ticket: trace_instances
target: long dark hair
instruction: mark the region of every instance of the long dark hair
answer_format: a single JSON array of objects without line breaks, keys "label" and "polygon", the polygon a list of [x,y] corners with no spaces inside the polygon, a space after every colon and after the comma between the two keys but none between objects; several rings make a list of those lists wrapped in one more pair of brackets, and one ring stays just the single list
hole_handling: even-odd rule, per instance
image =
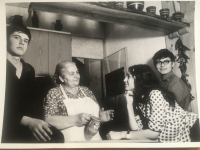
[{"label": "long dark hair", "polygon": [[[160,87],[159,85],[159,81],[156,76],[152,69],[147,65],[136,65],[129,67],[129,69],[128,69],[131,75],[135,78],[134,82],[135,86],[134,93],[134,100],[133,109],[135,114],[140,116],[141,119],[143,124],[143,128],[146,129],[148,128],[149,119],[145,117],[147,115],[147,104],[150,104],[150,99],[149,95],[152,90],[160,90],[163,96],[170,106],[174,107],[175,105],[175,97],[172,93],[168,92]],[[145,111],[146,115],[144,116],[142,112],[139,107],[139,103],[142,103],[145,107]],[[150,114],[151,112],[151,104],[150,106]]]}]

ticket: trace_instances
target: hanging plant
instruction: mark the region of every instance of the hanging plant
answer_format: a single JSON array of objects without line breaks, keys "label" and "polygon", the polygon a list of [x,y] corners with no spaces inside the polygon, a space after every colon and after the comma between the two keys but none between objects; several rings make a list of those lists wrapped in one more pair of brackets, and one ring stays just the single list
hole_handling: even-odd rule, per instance
[{"label": "hanging plant", "polygon": [[[181,38],[180,38],[176,41],[175,48],[177,51],[178,49],[178,57],[176,61],[179,63],[179,67],[181,72],[181,78],[188,87],[191,92],[191,84],[188,82],[187,77],[190,75],[186,74],[187,68],[188,59],[190,59],[186,54],[185,52],[190,50],[189,48],[184,45],[183,44]],[[191,99],[193,100],[194,98],[191,94]]]}]

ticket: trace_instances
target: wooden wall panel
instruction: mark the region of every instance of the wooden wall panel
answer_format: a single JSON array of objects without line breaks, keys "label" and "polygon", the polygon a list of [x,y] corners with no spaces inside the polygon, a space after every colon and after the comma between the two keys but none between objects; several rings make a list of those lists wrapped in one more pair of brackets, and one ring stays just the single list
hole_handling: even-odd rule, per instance
[{"label": "wooden wall panel", "polygon": [[72,45],[71,47],[72,40],[71,36],[63,34],[60,34],[60,46],[62,54],[62,60],[67,60],[71,61],[72,59],[72,48],[71,50]]},{"label": "wooden wall panel", "polygon": [[62,61],[67,60],[71,61],[72,58],[70,57],[72,56],[71,51],[71,36],[63,34],[53,33],[49,33],[49,75],[52,76],[54,74],[55,70],[57,64]]},{"label": "wooden wall panel", "polygon": [[32,39],[28,47],[27,51],[23,57],[25,61],[33,66],[35,70],[36,76],[51,76],[53,75],[55,70],[56,64],[64,60],[69,60],[70,62],[72,58],[71,45],[71,35],[64,34],[60,33],[56,33],[45,31],[29,29],[31,30]]},{"label": "wooden wall panel", "polygon": [[31,30],[32,39],[28,47],[28,49],[26,53],[23,58],[24,58],[25,61],[29,63],[34,67],[36,76],[39,75],[47,75],[48,73],[48,32],[33,30]]}]

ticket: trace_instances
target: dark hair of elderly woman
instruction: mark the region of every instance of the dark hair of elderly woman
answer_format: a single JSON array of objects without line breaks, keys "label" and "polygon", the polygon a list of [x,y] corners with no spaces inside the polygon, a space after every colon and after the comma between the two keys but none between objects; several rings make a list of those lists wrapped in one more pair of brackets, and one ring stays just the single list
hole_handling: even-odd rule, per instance
[{"label": "dark hair of elderly woman", "polygon": [[130,131],[113,132],[112,130],[107,137],[111,139],[119,139],[123,138],[135,140],[143,140],[147,141],[152,142],[152,140],[160,142],[180,142],[199,141],[199,121],[197,115],[193,113],[189,112],[183,110],[175,100],[173,95],[159,87],[159,82],[151,68],[147,65],[136,65],[129,67],[127,76],[124,80],[125,84],[127,108],[129,121],[129,125]]},{"label": "dark hair of elderly woman", "polygon": [[92,92],[87,87],[79,86],[80,75],[75,63],[67,61],[64,61],[57,64],[54,76],[54,80],[57,85],[57,87],[50,90],[47,95],[45,99],[44,106],[44,115],[45,121],[59,129],[64,134],[65,142],[70,141],[74,141],[97,140],[102,140],[98,132],[94,135],[90,136],[85,130],[90,122],[92,116],[97,117],[95,118],[100,118],[101,122],[111,121],[113,112],[114,111],[110,110],[106,111],[100,110],[99,106],[95,97]]}]

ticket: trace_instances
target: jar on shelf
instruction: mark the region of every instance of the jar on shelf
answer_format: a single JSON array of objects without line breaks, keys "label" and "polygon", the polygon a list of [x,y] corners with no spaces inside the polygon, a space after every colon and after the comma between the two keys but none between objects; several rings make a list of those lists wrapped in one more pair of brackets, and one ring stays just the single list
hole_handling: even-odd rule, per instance
[{"label": "jar on shelf", "polygon": [[124,2],[122,1],[115,1],[114,3],[114,7],[123,8]]},{"label": "jar on shelf", "polygon": [[146,11],[153,14],[156,14],[156,7],[154,6],[150,6],[146,8]]},{"label": "jar on shelf", "polygon": [[32,27],[39,28],[39,20],[37,14],[37,12],[35,11],[33,11],[33,15],[31,19],[32,21]]},{"label": "jar on shelf", "polygon": [[61,24],[61,20],[56,20],[56,22],[54,28],[54,29],[58,31],[62,31],[63,25]]},{"label": "jar on shelf", "polygon": [[184,18],[184,14],[180,12],[174,12],[176,13],[172,13],[174,14],[172,15],[174,20],[181,22],[182,22],[183,18]]},{"label": "jar on shelf", "polygon": [[144,7],[144,1],[127,1],[127,8],[135,11],[142,11]]},{"label": "jar on shelf", "polygon": [[23,19],[22,21],[23,16],[17,15],[13,15],[15,16],[11,16],[9,19],[11,24],[18,25],[22,25],[23,23]]},{"label": "jar on shelf", "polygon": [[108,2],[101,2],[100,0],[99,4],[104,6],[108,6]]},{"label": "jar on shelf", "polygon": [[164,18],[169,18],[169,14],[170,10],[167,8],[162,8],[164,9],[160,9],[160,16]]}]

